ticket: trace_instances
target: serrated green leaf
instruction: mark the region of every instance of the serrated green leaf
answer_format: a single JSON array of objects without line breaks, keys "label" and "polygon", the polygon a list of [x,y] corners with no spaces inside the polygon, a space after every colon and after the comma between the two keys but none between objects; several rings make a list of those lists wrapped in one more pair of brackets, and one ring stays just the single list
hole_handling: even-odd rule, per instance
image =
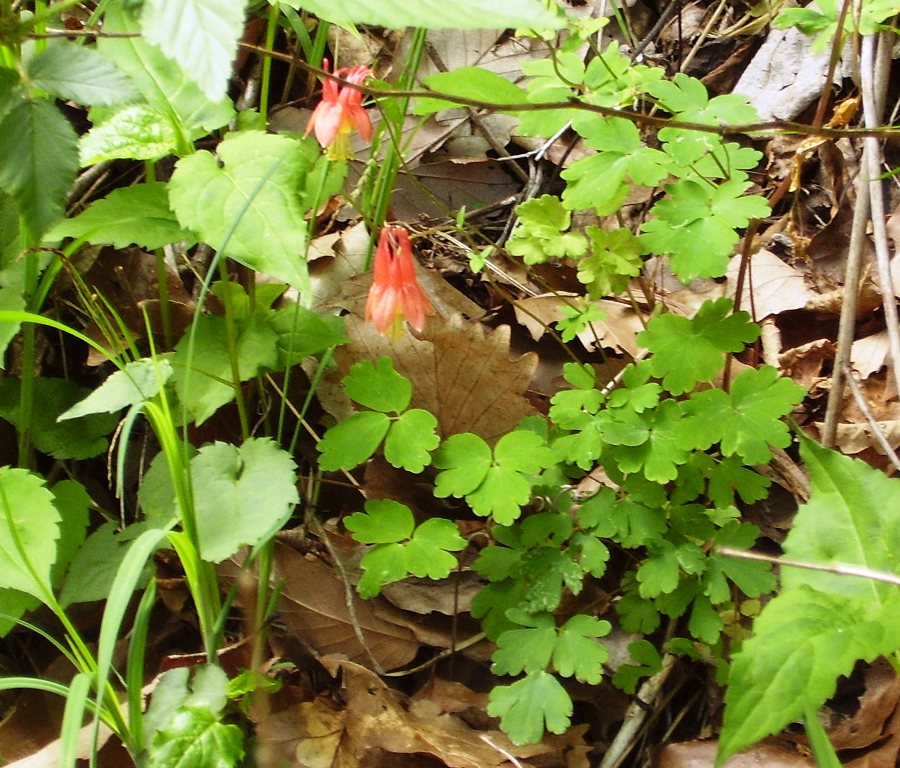
[{"label": "serrated green leaf", "polygon": [[653,318],[637,338],[638,344],[649,349],[653,354],[647,363],[653,376],[662,380],[666,389],[675,396],[690,391],[697,383],[711,381],[723,366],[725,354],[739,352],[759,337],[759,327],[750,322],[749,314],[743,311],[728,315],[732,305],[731,299],[722,298],[715,301],[706,301],[692,319],[669,313]]},{"label": "serrated green leaf", "polygon": [[508,686],[495,686],[489,695],[488,714],[501,717],[501,727],[515,744],[537,743],[543,738],[545,728],[553,733],[562,733],[568,728],[573,709],[569,695],[554,676],[544,671],[537,671]]},{"label": "serrated green leaf", "polygon": [[320,452],[319,463],[320,468],[326,471],[346,470],[354,468],[372,456],[387,434],[390,424],[390,418],[382,413],[368,411],[353,414],[328,430],[318,444],[316,449]]},{"label": "serrated green leaf", "polygon": [[442,443],[432,457],[432,463],[440,470],[435,479],[434,495],[439,498],[445,498],[449,496],[460,498],[473,491],[481,485],[492,465],[492,451],[484,440],[471,433],[461,433],[450,437]]},{"label": "serrated green leaf", "polygon": [[305,165],[295,139],[254,131],[230,135],[218,145],[216,156],[204,150],[180,159],[169,183],[170,202],[182,226],[195,231],[205,243],[224,250],[226,255],[260,272],[268,274],[297,288],[306,295],[310,294],[309,277],[302,257],[307,235],[307,225],[297,199],[297,191]]},{"label": "serrated green leaf", "polygon": [[238,765],[244,754],[243,742],[244,736],[239,726],[222,724],[216,714],[205,708],[180,707],[173,715],[164,728],[155,735],[148,755],[147,768],[231,768]]},{"label": "serrated green leaf", "polygon": [[245,0],[144,0],[141,21],[142,31],[148,42],[159,47],[163,53],[178,64],[187,77],[197,84],[210,101],[217,101],[225,97],[238,42],[244,30]]},{"label": "serrated green leaf", "polygon": [[252,438],[237,446],[218,442],[201,448],[190,464],[201,557],[206,561],[218,563],[235,553],[242,545],[253,546],[274,533],[288,520],[299,498],[296,488],[295,465],[291,457],[272,440]]},{"label": "serrated green leaf", "polygon": [[57,557],[57,541],[60,535],[59,525],[61,518],[53,497],[42,478],[23,469],[0,466],[0,550],[3,556],[0,565],[0,587],[22,591],[43,601],[49,597],[51,569]]},{"label": "serrated green leaf", "polygon": [[161,182],[151,182],[117,189],[104,198],[93,203],[83,212],[74,218],[61,221],[45,235],[45,239],[51,241],[67,237],[80,238],[95,244],[110,244],[119,250],[133,244],[152,250],[172,243],[183,242],[188,247],[194,244],[194,235],[181,228],[174,214],[169,208],[167,185]]},{"label": "serrated green leaf", "polygon": [[[141,27],[133,9],[123,2],[106,7],[103,19],[103,31],[116,34],[98,39],[98,50],[130,77],[149,105],[166,118],[176,132],[179,154],[190,151],[189,141],[228,124],[234,116],[234,109],[228,97],[213,101],[207,98],[199,87],[179,65],[141,35]],[[180,11],[170,18],[181,21]]]},{"label": "serrated green leaf", "polygon": [[4,136],[0,157],[0,186],[15,202],[19,210],[27,244],[36,246],[44,233],[63,215],[65,198],[74,181],[78,165],[77,140],[73,127],[54,105],[45,99],[22,98],[16,101],[0,118],[0,136]]},{"label": "serrated green leaf", "polygon": [[401,0],[372,0],[364,4],[349,0],[298,0],[298,4],[322,18],[335,19],[362,24],[369,24],[394,28],[415,27],[463,29],[480,29],[501,27],[532,27],[538,29],[558,29],[562,24],[562,19],[557,15],[548,11],[545,5],[537,0],[508,0],[501,5],[490,6],[476,0],[420,0],[412,5]]},{"label": "serrated green leaf", "polygon": [[105,106],[132,101],[138,99],[138,93],[130,79],[95,49],[64,40],[53,42],[26,62],[26,74],[34,86],[64,100],[70,100],[82,105],[90,106],[97,105]]},{"label": "serrated green leaf", "polygon": [[108,114],[79,139],[79,155],[82,166],[116,159],[157,160],[175,152],[178,147],[178,134],[169,117],[163,113],[147,104],[135,104],[122,107]]},{"label": "serrated green leaf", "polygon": [[430,452],[438,447],[440,439],[436,432],[437,420],[430,412],[420,409],[413,409],[403,413],[392,423],[385,441],[384,450],[385,459],[392,465],[413,473],[419,473],[432,462]]},{"label": "serrated green leaf", "polygon": [[395,501],[386,499],[378,500],[373,499],[367,501],[364,506],[365,512],[355,513],[344,519],[344,526],[352,532],[354,539],[365,544],[381,544],[405,541],[412,536],[415,526],[413,515],[408,507]]},{"label": "serrated green leaf", "polygon": [[[463,66],[448,72],[440,72],[425,78],[424,83],[429,88],[442,93],[474,99],[487,104],[521,104],[526,102],[526,92],[505,78],[492,71],[478,67]],[[425,115],[444,109],[458,107],[455,103],[435,98],[418,98],[412,111],[415,115]]]},{"label": "serrated green leaf", "polygon": [[372,410],[383,412],[402,412],[408,407],[412,393],[412,386],[408,379],[396,371],[390,357],[380,357],[374,365],[368,360],[357,362],[351,367],[348,375],[344,380],[344,389],[352,400]]},{"label": "serrated green leaf", "polygon": [[127,364],[124,369],[113,373],[84,399],[65,411],[58,418],[58,422],[95,413],[114,413],[122,409],[138,403],[146,402],[158,393],[172,374],[172,367],[166,358],[153,359],[145,358]]},{"label": "serrated green leaf", "polygon": [[549,665],[557,640],[556,625],[552,615],[544,613],[529,615],[519,611],[509,610],[507,616],[512,620],[526,628],[511,629],[501,634],[497,641],[497,648],[492,655],[491,672],[498,675],[514,675],[523,672],[534,672],[546,670]]}]

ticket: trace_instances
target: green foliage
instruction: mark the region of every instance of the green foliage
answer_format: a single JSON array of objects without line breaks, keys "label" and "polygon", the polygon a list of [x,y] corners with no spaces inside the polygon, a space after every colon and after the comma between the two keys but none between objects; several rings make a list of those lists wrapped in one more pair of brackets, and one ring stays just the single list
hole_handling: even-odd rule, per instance
[{"label": "green foliage", "polygon": [[554,676],[544,671],[535,671],[516,682],[506,686],[497,686],[491,691],[487,713],[501,718],[501,727],[515,744],[538,743],[543,736],[545,729],[553,733],[562,733],[568,728],[573,709],[572,702],[567,692]]},{"label": "green foliage", "polygon": [[[517,104],[525,102],[525,91],[494,72],[476,67],[460,67],[450,72],[440,72],[425,78],[424,84],[429,88],[442,93],[477,100],[484,103],[505,104]],[[448,108],[455,108],[457,104],[436,98],[418,98],[412,113],[419,115],[428,114]]]},{"label": "green foliage", "polygon": [[319,466],[326,470],[352,469],[370,458],[384,441],[385,459],[394,466],[418,473],[431,462],[430,452],[438,447],[437,420],[432,414],[421,409],[406,410],[410,402],[412,391],[409,381],[394,370],[391,358],[381,357],[374,366],[369,360],[356,363],[344,381],[344,388],[353,401],[374,410],[356,413],[329,429],[317,446],[320,453]]},{"label": "green foliage", "polygon": [[[773,24],[778,28],[797,27],[805,34],[816,36],[812,46],[812,52],[824,53],[833,41],[838,30],[842,6],[834,0],[822,0],[813,7],[781,9]],[[883,23],[900,12],[900,5],[894,0],[867,0],[860,4],[858,11],[845,15],[843,32],[865,35],[872,35],[882,28]]]},{"label": "green foliage", "polygon": [[64,40],[58,40],[50,43],[44,50],[37,53],[26,62],[26,74],[31,85],[64,100],[70,100],[83,105],[104,106],[132,102],[139,95],[128,77],[95,49]]},{"label": "green foliage", "polygon": [[149,708],[144,718],[145,742],[148,746],[145,764],[154,768],[230,768],[239,764],[244,755],[243,734],[238,726],[221,722],[223,711],[227,702],[228,680],[221,668],[214,665],[198,667],[189,688],[189,670],[185,668],[172,669],[162,675],[153,694]]},{"label": "green foliage", "polygon": [[576,258],[585,254],[588,245],[581,233],[565,232],[571,224],[571,213],[564,209],[558,198],[551,195],[544,195],[525,202],[515,208],[520,222],[507,244],[507,250],[511,253],[522,257],[525,263],[531,265],[545,262],[553,258],[571,257]]},{"label": "green foliage", "polygon": [[[898,648],[900,595],[895,586],[870,579],[819,571],[783,567],[781,592],[766,604],[754,623],[753,634],[735,655],[729,679],[719,755],[720,761],[802,716],[805,702],[814,710],[834,693],[837,677],[850,674],[856,662],[894,653]],[[894,574],[900,535],[893,499],[900,499],[900,482],[861,462],[830,451],[805,438],[801,442],[802,455],[810,473],[811,493],[809,502],[800,508],[783,547],[788,558],[819,564],[841,564]],[[802,690],[806,698],[795,695]]]},{"label": "green foliage", "polygon": [[431,518],[416,526],[412,513],[407,506],[391,500],[370,500],[365,503],[365,512],[358,512],[345,519],[345,525],[358,542],[376,545],[362,557],[360,565],[364,573],[357,586],[362,597],[372,597],[378,594],[384,584],[403,579],[410,575],[435,579],[445,578],[458,564],[451,552],[462,550],[467,544],[452,521],[439,518]]},{"label": "green foliage", "polygon": [[124,408],[148,401],[160,392],[174,371],[166,358],[150,359],[146,358],[129,363],[122,369],[113,373],[105,382],[94,390],[85,398],[63,412],[57,419],[62,421],[96,413],[114,413]]}]

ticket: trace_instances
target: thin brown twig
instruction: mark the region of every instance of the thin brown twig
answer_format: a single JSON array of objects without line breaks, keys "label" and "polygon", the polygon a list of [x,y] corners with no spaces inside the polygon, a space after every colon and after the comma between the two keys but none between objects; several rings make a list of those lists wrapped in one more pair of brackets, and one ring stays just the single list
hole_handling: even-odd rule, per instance
[{"label": "thin brown twig", "polygon": [[872,430],[873,436],[896,469],[900,470],[900,459],[888,441],[883,430],[876,420],[849,366],[845,365],[843,369],[844,376],[858,406]]}]

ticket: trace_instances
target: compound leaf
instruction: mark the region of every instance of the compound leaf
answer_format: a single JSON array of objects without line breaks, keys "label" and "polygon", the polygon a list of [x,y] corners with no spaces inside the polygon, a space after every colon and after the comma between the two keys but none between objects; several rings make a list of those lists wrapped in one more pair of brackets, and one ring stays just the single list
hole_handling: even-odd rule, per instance
[{"label": "compound leaf", "polygon": [[510,609],[507,613],[507,617],[526,628],[511,629],[502,633],[497,640],[497,648],[493,654],[491,672],[500,675],[515,675],[524,671],[529,673],[544,670],[549,666],[557,640],[556,625],[552,615],[546,613],[528,614],[520,610]]},{"label": "compound leaf", "polygon": [[415,521],[412,513],[407,506],[392,500],[373,500],[367,500],[364,506],[365,512],[358,512],[351,515],[344,520],[345,527],[352,532],[355,539],[363,544],[379,544],[401,542],[411,537],[415,527]]}]

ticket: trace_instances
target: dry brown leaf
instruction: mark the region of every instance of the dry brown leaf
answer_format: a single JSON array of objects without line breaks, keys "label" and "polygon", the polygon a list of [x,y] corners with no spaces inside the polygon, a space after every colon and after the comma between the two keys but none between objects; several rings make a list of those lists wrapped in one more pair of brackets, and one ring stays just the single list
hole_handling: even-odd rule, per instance
[{"label": "dry brown leaf", "polygon": [[362,360],[374,361],[383,356],[393,358],[395,369],[411,381],[413,390],[411,407],[429,410],[437,418],[440,434],[445,437],[462,432],[472,432],[489,441],[495,440],[513,429],[523,417],[534,411],[524,394],[537,367],[537,355],[529,353],[514,360],[510,360],[510,329],[504,325],[487,334],[479,323],[467,321],[457,315],[447,321],[435,316],[429,318],[422,340],[408,333],[396,340],[381,336],[371,325],[352,315],[346,318],[347,333],[350,341],[336,350],[335,357],[339,370],[326,375],[326,385],[319,392],[324,408],[339,418],[347,413],[348,401],[338,385],[353,364]]},{"label": "dry brown leaf", "polygon": [[402,695],[388,688],[379,678],[367,669],[342,659],[324,658],[320,660],[328,671],[342,682],[341,692],[347,708],[346,726],[333,767],[352,768],[368,764],[367,758],[380,750],[396,755],[422,754],[431,755],[442,761],[448,768],[497,768],[508,763],[508,754],[521,760],[541,756],[556,757],[555,766],[565,766],[565,752],[577,746],[584,746],[583,736],[586,726],[573,728],[563,737],[549,737],[539,744],[522,746],[513,745],[505,735],[497,731],[477,732],[452,715],[434,715],[432,710],[424,717],[406,707]]},{"label": "dry brown leaf", "polygon": [[[724,763],[722,768],[815,768],[816,764],[812,758],[799,754],[796,749],[773,743],[764,742],[741,752]],[[712,768],[715,764],[717,741],[690,741],[666,745],[661,751],[658,760],[655,764],[656,768]]]},{"label": "dry brown leaf", "polygon": [[835,353],[835,343],[828,339],[818,339],[807,344],[784,351],[779,358],[779,366],[783,374],[808,390],[827,378],[823,372],[824,364],[833,360]]},{"label": "dry brown leaf", "polygon": [[[885,453],[874,436],[873,431],[867,421],[858,423],[842,423],[837,425],[835,445],[843,453],[849,455],[857,454],[871,448],[880,454]],[[900,445],[900,420],[875,422],[890,446],[896,450]],[[824,425],[820,422],[814,423],[821,433]]]},{"label": "dry brown leaf", "polygon": [[851,348],[851,362],[861,379],[866,379],[886,365],[889,350],[887,330],[879,332],[854,341]]},{"label": "dry brown leaf", "polygon": [[[783,312],[804,307],[808,301],[816,295],[806,284],[803,273],[787,264],[774,254],[766,250],[760,250],[751,257],[739,304],[742,309],[752,313],[757,320]],[[738,274],[741,264],[741,256],[734,256],[729,265],[727,279],[727,295],[734,299]]]},{"label": "dry brown leaf", "polygon": [[[307,557],[283,543],[277,543],[275,549],[275,567],[274,580],[284,582],[277,610],[292,636],[310,646],[319,654],[341,654],[361,664],[371,665],[370,657],[357,638],[349,611],[347,590],[333,567],[314,557]],[[417,653],[420,645],[412,631],[385,618],[393,609],[380,598],[362,600],[353,591],[353,604],[356,617],[368,650],[385,670],[396,669],[409,663]]]}]

